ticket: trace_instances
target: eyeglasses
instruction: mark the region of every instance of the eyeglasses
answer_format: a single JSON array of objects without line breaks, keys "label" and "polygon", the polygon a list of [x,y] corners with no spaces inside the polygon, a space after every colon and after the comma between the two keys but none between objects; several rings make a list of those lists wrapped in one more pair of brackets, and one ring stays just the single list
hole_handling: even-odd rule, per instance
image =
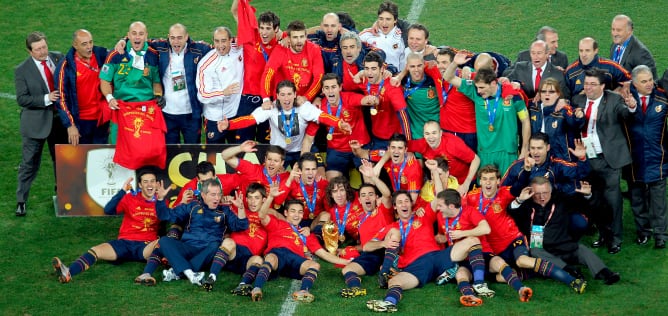
[{"label": "eyeglasses", "polygon": [[585,81],[584,86],[596,86],[603,85],[603,83],[596,83],[586,82]]},{"label": "eyeglasses", "polygon": [[540,90],[540,93],[547,94],[553,94],[557,92],[554,90]]}]

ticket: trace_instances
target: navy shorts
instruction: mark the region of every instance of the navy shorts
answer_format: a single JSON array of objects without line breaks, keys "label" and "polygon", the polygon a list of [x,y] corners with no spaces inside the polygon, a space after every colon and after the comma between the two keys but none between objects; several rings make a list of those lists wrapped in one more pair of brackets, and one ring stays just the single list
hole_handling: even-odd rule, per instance
[{"label": "navy shorts", "polygon": [[464,133],[448,131],[449,130],[444,130],[442,131],[450,133],[458,137],[463,140],[466,145],[476,153],[477,153],[477,148],[478,142],[477,137],[477,133]]},{"label": "navy shorts", "polygon": [[525,236],[520,236],[513,241],[505,250],[498,255],[508,264],[512,267],[517,268],[516,262],[517,258],[523,255],[530,256],[529,251],[527,247],[527,242]]},{"label": "navy shorts", "polygon": [[443,250],[430,252],[423,255],[403,269],[402,272],[406,272],[412,274],[418,279],[419,283],[418,287],[422,287],[427,283],[433,280],[447,269],[452,268],[454,264],[451,259],[451,251],[452,247],[449,247]]},{"label": "navy shorts", "polygon": [[373,275],[379,271],[384,259],[385,250],[386,249],[382,248],[372,252],[361,252],[360,256],[353,259],[352,262],[356,263],[360,265],[367,275]]},{"label": "navy shorts", "polygon": [[129,240],[118,239],[107,242],[112,246],[117,256],[115,263],[120,263],[126,261],[134,261],[145,262],[146,260],[143,254],[145,247],[151,242],[139,241],[133,241]]},{"label": "navy shorts", "polygon": [[268,253],[272,253],[276,255],[278,259],[278,266],[275,272],[280,275],[294,279],[300,279],[303,277],[300,273],[300,267],[307,259],[296,254],[286,248],[275,248]]},{"label": "navy shorts", "polygon": [[357,157],[351,152],[342,152],[331,149],[328,148],[326,158],[326,169],[329,170],[337,171],[347,176],[349,171],[353,167],[357,167],[361,165],[361,159]]},{"label": "navy shorts", "polygon": [[233,272],[237,274],[243,274],[246,270],[246,266],[249,259],[253,256],[249,249],[245,246],[237,244],[236,247],[236,255],[234,259],[229,262],[225,265],[225,269],[229,271]]}]

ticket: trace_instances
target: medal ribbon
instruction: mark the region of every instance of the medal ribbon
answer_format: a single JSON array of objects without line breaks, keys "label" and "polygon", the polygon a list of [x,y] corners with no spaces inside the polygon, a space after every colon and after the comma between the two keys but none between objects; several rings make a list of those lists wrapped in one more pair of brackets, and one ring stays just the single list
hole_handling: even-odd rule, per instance
[{"label": "medal ribbon", "polygon": [[303,244],[304,249],[304,253],[306,253],[308,248],[307,247],[306,241],[306,237],[300,233],[299,228],[289,223],[290,227],[292,228],[293,232],[295,232],[301,240]]},{"label": "medal ribbon", "polygon": [[406,227],[404,230],[403,221],[399,220],[399,225],[401,237],[400,245],[400,249],[404,250],[403,249],[406,242],[407,237],[410,232],[414,218],[412,215]]},{"label": "medal ribbon", "polygon": [[313,194],[312,198],[310,198],[307,192],[304,184],[302,180],[300,178],[300,187],[306,203],[307,207],[311,213],[312,214],[316,213],[315,212],[316,203],[317,191],[317,184],[318,183],[314,182],[313,187]]},{"label": "medal ribbon", "polygon": [[407,98],[412,95],[416,91],[422,87],[426,80],[426,76],[413,88],[411,90],[410,86],[411,82],[410,75],[405,85],[404,98]]},{"label": "medal ribbon", "polygon": [[[379,98],[379,106],[380,104],[380,93],[383,87],[384,83],[384,77],[380,82],[378,86],[378,90],[376,95],[375,95],[371,93],[371,83],[369,82],[367,82],[367,95],[376,96]],[[375,105],[370,108],[375,109]]]},{"label": "medal ribbon", "polygon": [[[263,173],[265,176],[267,180],[269,185],[273,184],[274,182],[268,173],[269,172],[265,169],[267,168],[263,168]],[[277,173],[276,178],[277,183],[280,183],[280,174],[279,176]]]},{"label": "medal ribbon", "polygon": [[455,227],[458,223],[460,219],[462,212],[462,208],[461,206],[459,212],[457,215],[453,220],[453,221],[450,225],[449,218],[445,218],[445,224],[446,234],[448,241],[450,245],[453,244],[453,240],[451,238],[449,234],[449,231]]},{"label": "medal ribbon", "polygon": [[[339,95],[339,100],[337,108],[336,117],[340,119],[340,115],[342,107],[342,100]],[[327,104],[326,106],[328,114],[331,115],[332,115],[331,107],[330,106],[328,100],[326,100]],[[328,135],[332,135],[334,130],[334,127],[330,127],[328,131]]]},{"label": "medal ribbon", "polygon": [[292,131],[292,127],[294,123],[295,113],[294,109],[293,108],[292,113],[290,116],[289,125],[286,116],[283,110],[281,108],[281,118],[283,122],[284,131],[286,138],[290,138],[291,136]]},{"label": "medal ribbon", "polygon": [[394,172],[395,168],[395,164],[391,164],[391,175],[393,180],[393,184],[395,191],[401,190],[400,189],[401,182],[401,177],[405,168],[407,161],[407,156],[405,155],[402,163],[398,172],[399,173]]},{"label": "medal ribbon", "polygon": [[498,190],[495,194],[490,200],[489,204],[483,209],[483,197],[484,195],[481,190],[481,192],[479,202],[479,208],[478,208],[480,212],[483,216],[486,216],[487,213],[489,208],[493,203],[498,193]]},{"label": "medal ribbon", "polygon": [[343,236],[345,231],[345,227],[349,213],[350,208],[352,203],[348,202],[347,202],[342,221],[341,220],[339,216],[339,212],[338,207],[335,207],[335,209],[336,221],[339,232],[339,236]]},{"label": "medal ribbon", "polygon": [[497,92],[495,98],[495,103],[493,109],[490,109],[489,102],[488,98],[483,101],[485,101],[485,105],[488,115],[489,126],[493,126],[494,124],[495,118],[498,105],[501,94],[501,87],[497,86]]}]

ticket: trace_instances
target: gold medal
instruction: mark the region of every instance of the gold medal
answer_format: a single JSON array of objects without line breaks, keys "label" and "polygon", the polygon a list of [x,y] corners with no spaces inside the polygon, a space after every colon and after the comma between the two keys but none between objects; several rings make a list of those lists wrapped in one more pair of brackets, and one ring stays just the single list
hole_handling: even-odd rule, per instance
[{"label": "gold medal", "polygon": [[378,112],[376,108],[371,108],[370,112],[372,116],[373,115],[377,115]]},{"label": "gold medal", "polygon": [[309,219],[314,219],[314,214],[312,213],[309,214]]},{"label": "gold medal", "polygon": [[339,240],[340,242],[344,242],[345,240],[345,235],[339,235]]},{"label": "gold medal", "polygon": [[333,135],[331,134],[327,134],[326,139],[331,141],[333,139]]},{"label": "gold medal", "polygon": [[494,130],[494,126],[491,124],[489,124],[488,130],[491,132],[495,131]]},{"label": "gold medal", "polygon": [[285,141],[285,142],[287,145],[291,144],[291,139],[290,138],[286,138]]}]

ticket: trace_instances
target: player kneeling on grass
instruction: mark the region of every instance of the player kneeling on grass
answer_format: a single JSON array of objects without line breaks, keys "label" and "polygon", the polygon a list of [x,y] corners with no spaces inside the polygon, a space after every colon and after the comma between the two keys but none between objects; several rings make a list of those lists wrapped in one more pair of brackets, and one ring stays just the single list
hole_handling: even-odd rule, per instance
[{"label": "player kneeling on grass", "polygon": [[268,213],[275,197],[281,194],[276,184],[272,184],[269,196],[263,204],[260,210],[259,215],[262,224],[268,232],[268,243],[264,262],[257,274],[251,294],[252,301],[260,301],[263,295],[262,288],[270,276],[272,272],[295,279],[301,278],[301,289],[293,294],[294,301],[311,302],[315,299],[310,291],[320,270],[320,265],[310,257],[314,254],[331,263],[345,265],[350,261],[340,258],[328,252],[321,247],[315,235],[310,234],[306,237],[300,229],[299,224],[303,218],[304,206],[300,201],[292,199],[285,202],[284,213],[286,220],[282,220]]},{"label": "player kneeling on grass", "polygon": [[202,182],[201,199],[194,200],[187,204],[182,204],[170,210],[159,196],[158,200],[157,213],[168,217],[171,222],[188,223],[185,227],[181,240],[166,237],[162,237],[159,241],[159,245],[151,255],[143,274],[136,278],[135,282],[145,284],[155,284],[155,280],[147,281],[153,279],[151,275],[160,263],[159,259],[162,255],[167,258],[172,267],[168,270],[163,271],[165,281],[179,279],[181,274],[185,275],[192,284],[201,285],[204,277],[204,272],[198,272],[216,258],[216,264],[224,266],[227,261],[235,258],[236,252],[236,245],[231,238],[224,238],[227,231],[241,231],[248,228],[248,220],[243,209],[239,210],[238,216],[232,212],[228,206],[221,205],[222,189],[220,182],[216,179],[208,179]]},{"label": "player kneeling on grass", "polygon": [[131,186],[132,178],[127,179],[122,188],[104,207],[104,213],[108,215],[125,214],[119,232],[118,239],[94,246],[67,267],[63,265],[61,260],[57,257],[53,257],[52,264],[61,283],[67,283],[71,281],[71,277],[88,269],[98,260],[110,261],[119,263],[126,261],[146,261],[153,249],[157,243],[159,222],[166,219],[158,216],[156,209],[156,198],[160,201],[169,190],[162,189],[162,181],[157,181],[156,171],[149,167],[144,167],[137,170],[138,186],[139,190],[134,192]]},{"label": "player kneeling on grass", "polygon": [[[474,283],[483,283],[485,265],[480,242],[476,237],[468,237],[461,240],[452,246],[442,250],[434,238],[434,224],[436,220],[436,214],[430,204],[423,201],[418,201],[418,210],[414,211],[412,201],[409,192],[400,190],[393,193],[393,203],[399,219],[377,235],[377,239],[389,239],[400,246],[396,248],[386,248],[385,255],[380,274],[382,276],[387,275],[393,263],[397,260],[397,266],[401,271],[387,281],[388,289],[384,300],[371,300],[366,303],[369,309],[379,312],[397,312],[397,304],[401,298],[404,290],[420,287],[433,280],[446,270],[455,269],[456,263],[468,259],[474,273]],[[464,306],[476,306],[483,302],[473,294],[461,296],[460,301]]]}]

